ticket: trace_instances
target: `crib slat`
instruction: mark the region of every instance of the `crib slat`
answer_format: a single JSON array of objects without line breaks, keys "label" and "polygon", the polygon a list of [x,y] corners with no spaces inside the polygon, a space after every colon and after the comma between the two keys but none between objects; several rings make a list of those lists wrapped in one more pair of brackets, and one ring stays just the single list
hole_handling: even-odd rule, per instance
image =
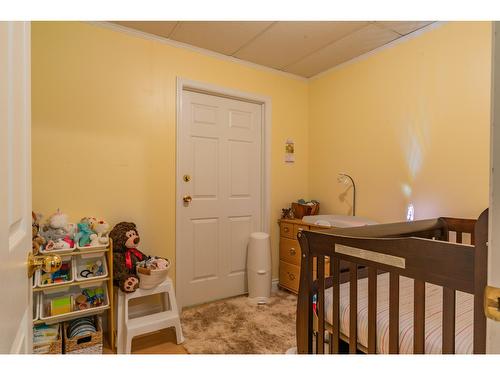
[{"label": "crib slat", "polygon": [[350,317],[349,340],[349,354],[356,354],[357,350],[357,280],[357,264],[351,262],[349,266],[350,274],[350,298],[349,302],[350,308]]},{"label": "crib slat", "polygon": [[333,265],[332,275],[333,277],[332,296],[333,301],[332,306],[333,309],[332,316],[333,333],[331,337],[332,341],[330,345],[331,347],[331,352],[337,354],[339,353],[340,329],[340,324],[339,320],[340,312],[339,314],[340,304],[340,261],[338,257],[333,257],[333,261],[331,262]]},{"label": "crib slat", "polygon": [[[333,354],[333,334],[331,330],[330,329],[328,334],[329,336],[329,354]],[[331,257],[329,265],[330,263],[329,269],[330,273],[329,273],[331,277],[333,277],[334,271],[334,266],[333,257],[332,259]],[[333,285],[332,288],[333,290]]]},{"label": "crib slat", "polygon": [[324,328],[325,324],[324,319],[324,310],[325,302],[324,304],[325,296],[325,265],[324,256],[320,255],[319,254],[317,262],[318,269],[317,269],[319,289],[318,292],[317,306],[318,322],[317,348],[317,354],[324,354]]},{"label": "crib slat", "polygon": [[389,298],[389,354],[399,354],[399,275],[391,272],[390,275]]},{"label": "crib slat", "polygon": [[456,234],[456,242],[458,243],[462,243],[462,232],[457,231]]},{"label": "crib slat", "polygon": [[376,354],[376,340],[377,318],[377,271],[374,267],[369,267],[368,270],[368,354]]},{"label": "crib slat", "polygon": [[442,341],[442,354],[455,354],[455,305],[456,303],[455,290],[443,286],[443,304]]},{"label": "crib slat", "polygon": [[420,280],[414,279],[414,317],[413,354],[425,354],[425,282]]}]

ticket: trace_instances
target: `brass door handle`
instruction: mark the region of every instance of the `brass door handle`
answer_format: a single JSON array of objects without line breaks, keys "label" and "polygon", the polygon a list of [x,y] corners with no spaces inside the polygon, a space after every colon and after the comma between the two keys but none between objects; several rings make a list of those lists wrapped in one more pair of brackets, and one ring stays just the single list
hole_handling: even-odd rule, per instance
[{"label": "brass door handle", "polygon": [[293,248],[290,248],[290,255],[295,256],[296,254],[296,252],[295,248],[291,247]]},{"label": "brass door handle", "polygon": [[41,269],[47,273],[52,273],[57,271],[61,268],[62,260],[60,256],[52,254],[43,256],[33,256],[31,252],[28,255],[28,263],[27,261],[28,269],[28,277],[31,278],[37,269]]},{"label": "brass door handle", "polygon": [[183,196],[183,202],[186,203],[190,203],[192,201],[192,197],[190,195],[187,195]]}]

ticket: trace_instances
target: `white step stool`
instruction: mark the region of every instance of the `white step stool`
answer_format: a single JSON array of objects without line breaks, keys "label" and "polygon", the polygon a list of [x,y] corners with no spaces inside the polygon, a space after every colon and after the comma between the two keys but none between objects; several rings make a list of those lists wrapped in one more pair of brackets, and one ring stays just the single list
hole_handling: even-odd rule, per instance
[{"label": "white step stool", "polygon": [[[176,300],[171,278],[168,278],[156,287],[151,289],[138,289],[132,293],[125,293],[118,289],[117,324],[117,330],[116,345],[118,354],[131,354],[131,344],[133,337],[144,334],[153,332],[170,327],[175,327],[177,344],[183,343],[184,339]],[[162,294],[163,305],[165,309],[169,306],[169,310],[135,318],[129,320],[129,301],[133,299],[157,294]]]}]

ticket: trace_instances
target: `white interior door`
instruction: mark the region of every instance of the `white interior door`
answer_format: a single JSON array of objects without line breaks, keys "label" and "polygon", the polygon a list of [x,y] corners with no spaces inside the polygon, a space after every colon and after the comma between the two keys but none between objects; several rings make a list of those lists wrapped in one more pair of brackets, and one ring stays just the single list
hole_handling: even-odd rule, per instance
[{"label": "white interior door", "polygon": [[[246,270],[246,256],[249,234],[262,229],[262,105],[184,90],[182,94],[181,113],[178,140],[177,203],[178,233],[176,266],[177,270],[177,297],[183,307],[242,294],[247,291]],[[190,202],[183,202],[184,195],[193,198]]]},{"label": "white interior door", "polygon": [[30,105],[30,22],[0,22],[0,285],[2,285],[2,305],[0,309],[0,353],[30,353],[32,346],[32,330],[31,287],[27,274],[26,262],[28,253],[31,249],[31,130]]}]

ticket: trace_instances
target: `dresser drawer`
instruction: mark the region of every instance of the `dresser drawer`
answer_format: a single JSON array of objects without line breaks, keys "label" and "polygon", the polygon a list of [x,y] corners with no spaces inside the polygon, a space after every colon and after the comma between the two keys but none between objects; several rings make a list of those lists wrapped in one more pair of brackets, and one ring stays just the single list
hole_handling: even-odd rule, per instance
[{"label": "dresser drawer", "polygon": [[282,237],[286,237],[291,239],[295,238],[294,235],[294,225],[291,223],[281,222],[280,227],[280,236]]},{"label": "dresser drawer", "polygon": [[310,227],[308,225],[294,224],[293,234],[293,238],[296,239],[297,237],[298,232],[302,230],[309,230]]},{"label": "dresser drawer", "polygon": [[300,274],[300,267],[290,264],[286,262],[280,261],[279,266],[279,279],[280,285],[297,293],[299,288]]},{"label": "dresser drawer", "polygon": [[298,241],[282,237],[280,239],[280,248],[279,246],[280,254],[280,260],[299,266],[301,261],[301,255],[300,246]]}]

